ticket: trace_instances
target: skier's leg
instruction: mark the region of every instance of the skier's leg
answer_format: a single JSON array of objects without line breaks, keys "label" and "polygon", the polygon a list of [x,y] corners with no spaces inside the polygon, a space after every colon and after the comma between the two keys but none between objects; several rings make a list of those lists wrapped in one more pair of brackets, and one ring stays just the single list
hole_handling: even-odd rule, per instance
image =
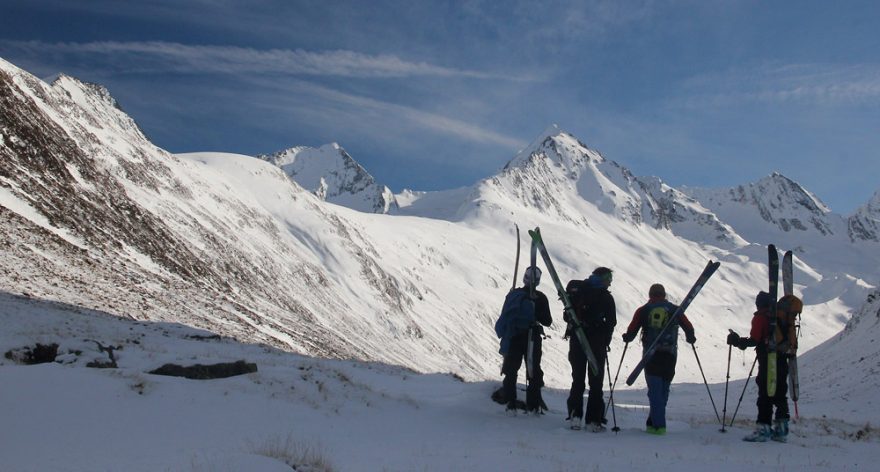
[{"label": "skier's leg", "polygon": [[645,376],[648,387],[648,394],[650,409],[649,413],[650,425],[655,428],[666,428],[665,415],[666,401],[668,397],[668,391],[665,386],[665,382],[663,378],[659,376],[646,374]]},{"label": "skier's leg", "polygon": [[569,418],[575,417],[579,418],[583,418],[583,397],[586,387],[587,358],[575,336],[572,336],[569,340],[569,350],[568,357],[571,367],[571,372],[572,382],[569,396],[567,402]]},{"label": "skier's leg", "polygon": [[526,336],[515,336],[511,341],[510,347],[507,356],[505,356],[502,372],[504,376],[502,384],[505,397],[509,406],[515,405],[516,397],[516,385],[518,372],[522,364],[525,353],[526,345]]},{"label": "skier's leg", "polygon": [[541,388],[543,387],[543,371],[541,367],[542,351],[542,341],[541,334],[536,331],[533,334],[533,368],[532,376],[529,382],[526,395],[526,402],[528,410],[539,410],[542,406]]},{"label": "skier's leg", "polygon": [[[603,394],[606,354],[603,348],[594,352],[598,365],[598,372],[594,373],[588,369],[589,390],[585,421],[591,423],[595,423],[602,424],[604,419],[605,404]],[[599,343],[594,343],[595,346],[599,346]]]}]

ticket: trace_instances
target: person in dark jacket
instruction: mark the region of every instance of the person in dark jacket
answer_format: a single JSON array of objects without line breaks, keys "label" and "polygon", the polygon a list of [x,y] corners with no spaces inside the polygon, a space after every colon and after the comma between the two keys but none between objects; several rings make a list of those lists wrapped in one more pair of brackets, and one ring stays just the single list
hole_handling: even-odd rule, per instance
[{"label": "person in dark jacket", "polygon": [[[565,320],[569,324],[565,335],[569,337],[569,350],[568,357],[571,367],[572,384],[567,402],[570,425],[571,429],[579,430],[583,420],[587,423],[590,430],[594,432],[601,432],[605,430],[605,403],[603,397],[603,388],[605,365],[607,354],[617,321],[615,300],[608,290],[612,281],[612,270],[605,267],[598,267],[586,281],[570,281],[567,287],[576,315],[598,364],[596,374],[588,368],[588,359],[574,330],[574,326],[566,313]],[[584,415],[583,397],[588,382],[589,386],[586,415]]]},{"label": "person in dark jacket", "polygon": [[[789,417],[789,410],[787,396],[788,358],[785,352],[777,352],[776,359],[776,392],[771,397],[768,393],[768,346],[770,338],[770,320],[772,299],[769,293],[761,291],[756,297],[755,303],[757,310],[752,317],[750,337],[741,337],[732,330],[728,336],[727,343],[744,351],[747,347],[755,347],[759,366],[756,380],[758,387],[758,394],[757,403],[758,413],[755,431],[742,439],[751,442],[765,442],[769,439],[782,442],[787,441]],[[777,324],[776,334],[778,342],[781,336],[779,324]],[[775,406],[775,420],[771,430],[771,422]]]},{"label": "person in dark jacket", "polygon": [[666,421],[665,412],[677,360],[678,327],[684,330],[687,342],[693,344],[696,340],[693,326],[684,313],[680,314],[672,325],[661,335],[661,331],[678,307],[674,304],[666,300],[665,288],[660,284],[653,284],[649,290],[649,302],[637,309],[629,326],[623,336],[624,343],[632,342],[641,328],[642,333],[641,342],[645,351],[656,341],[656,350],[646,365],[644,370],[648,391],[650,410],[645,430],[652,434],[662,435],[666,433]]},{"label": "person in dark jacket", "polygon": [[[543,372],[541,368],[543,328],[551,326],[552,319],[547,296],[538,290],[533,290],[533,298],[535,313],[535,322],[530,328],[514,334],[511,338],[508,350],[504,357],[502,372],[504,376],[502,384],[503,395],[507,402],[507,411],[511,414],[515,414],[516,408],[516,385],[518,372],[525,359],[527,376],[526,405],[527,411],[539,414],[546,410],[541,394],[541,389],[544,385],[543,378]],[[523,278],[524,286],[514,289],[521,291],[530,292],[530,285],[535,288],[540,282],[541,272],[538,267],[528,267],[525,272]]]}]

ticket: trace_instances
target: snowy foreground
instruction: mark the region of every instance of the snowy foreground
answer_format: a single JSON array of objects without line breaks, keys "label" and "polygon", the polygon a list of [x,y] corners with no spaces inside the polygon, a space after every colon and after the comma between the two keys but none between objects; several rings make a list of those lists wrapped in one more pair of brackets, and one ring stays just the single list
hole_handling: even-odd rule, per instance
[{"label": "snowy foreground", "polygon": [[[616,413],[622,432],[601,434],[569,431],[564,420],[564,390],[545,390],[545,398],[551,410],[547,415],[507,417],[489,398],[495,382],[465,383],[449,375],[424,375],[389,365],[316,359],[225,339],[203,339],[209,333],[174,324],[134,322],[79,308],[0,294],[0,347],[4,352],[40,342],[60,344],[59,352],[79,351],[78,355],[61,356],[61,362],[26,366],[4,359],[0,363],[0,404],[3,410],[0,434],[0,471],[269,471],[312,470],[357,471],[463,470],[628,470],[729,471],[877,470],[878,434],[865,424],[877,424],[878,411],[837,414],[832,403],[800,402],[801,421],[793,426],[789,444],[748,444],[739,439],[748,432],[755,413],[755,389],[749,386],[735,425],[722,435],[703,384],[675,384],[669,408],[669,435],[655,438],[642,432],[647,400],[643,390],[619,391]],[[219,380],[191,380],[144,373],[166,363],[209,364],[241,359],[258,364],[259,372]],[[84,367],[87,362],[105,357],[95,342],[122,347],[115,354],[120,368],[98,369]],[[731,382],[728,418],[744,383]],[[713,396],[721,412],[725,385],[712,385]],[[804,390],[824,388],[817,385],[803,385]]]}]

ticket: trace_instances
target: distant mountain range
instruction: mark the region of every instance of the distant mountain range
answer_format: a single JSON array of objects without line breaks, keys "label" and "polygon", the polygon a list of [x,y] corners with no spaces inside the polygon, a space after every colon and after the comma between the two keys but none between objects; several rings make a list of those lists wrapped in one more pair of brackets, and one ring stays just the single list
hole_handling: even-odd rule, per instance
[{"label": "distant mountain range", "polygon": [[[707,259],[722,260],[722,267],[689,311],[703,347],[723,346],[728,328],[745,329],[751,316],[753,295],[766,285],[766,243],[797,251],[797,291],[808,305],[802,346],[813,347],[839,332],[878,284],[880,201],[877,196],[851,216],[836,215],[807,190],[779,174],[733,189],[674,189],[657,177],[641,178],[552,126],[497,173],[468,187],[438,192],[404,191],[394,196],[338,145],[291,149],[267,156],[208,153],[174,155],[153,145],[104,88],[62,75],[50,85],[0,59],[0,232],[3,236],[0,291],[63,302],[138,319],[183,323],[312,355],[384,361],[430,372],[454,372],[468,379],[497,379],[499,362],[493,324],[504,295],[512,284],[516,223],[523,229],[540,226],[563,279],[583,278],[598,264],[614,268],[620,324],[643,302],[650,283],[663,282],[672,298],[681,297]],[[545,359],[564,359],[568,345],[561,341],[560,304],[551,296],[556,325],[548,332]],[[547,364],[548,384],[568,383],[567,366],[555,361]],[[679,379],[698,379],[694,366],[682,365]],[[704,354],[708,361],[727,355],[717,348]]]}]

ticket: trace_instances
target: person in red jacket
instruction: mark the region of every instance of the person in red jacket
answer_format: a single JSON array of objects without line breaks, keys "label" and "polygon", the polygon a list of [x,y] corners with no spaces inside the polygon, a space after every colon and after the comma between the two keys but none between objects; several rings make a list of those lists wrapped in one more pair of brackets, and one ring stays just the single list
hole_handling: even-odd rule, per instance
[{"label": "person in red jacket", "polygon": [[641,342],[645,350],[657,340],[656,350],[644,368],[650,406],[649,418],[646,422],[646,432],[653,434],[662,435],[666,433],[666,422],[665,411],[677,360],[677,345],[679,326],[684,330],[687,342],[693,344],[696,340],[693,326],[684,313],[680,314],[673,325],[663,331],[672,314],[677,310],[678,306],[666,300],[665,288],[660,284],[653,284],[649,290],[649,302],[637,309],[629,326],[623,336],[624,343],[632,342],[641,328],[642,332]]},{"label": "person in red jacket", "polygon": [[[758,412],[755,431],[742,439],[751,442],[765,442],[769,439],[781,442],[786,442],[788,433],[789,411],[787,396],[788,358],[784,352],[779,352],[776,358],[776,393],[772,396],[768,395],[767,381],[768,371],[768,346],[770,338],[770,309],[772,301],[769,293],[761,291],[756,297],[755,303],[757,310],[752,317],[750,337],[741,337],[731,330],[726,342],[742,350],[755,346],[759,367],[756,379],[759,390],[757,402]],[[771,430],[771,424],[774,406],[776,410],[775,419]],[[777,323],[777,333],[781,330]]]}]

